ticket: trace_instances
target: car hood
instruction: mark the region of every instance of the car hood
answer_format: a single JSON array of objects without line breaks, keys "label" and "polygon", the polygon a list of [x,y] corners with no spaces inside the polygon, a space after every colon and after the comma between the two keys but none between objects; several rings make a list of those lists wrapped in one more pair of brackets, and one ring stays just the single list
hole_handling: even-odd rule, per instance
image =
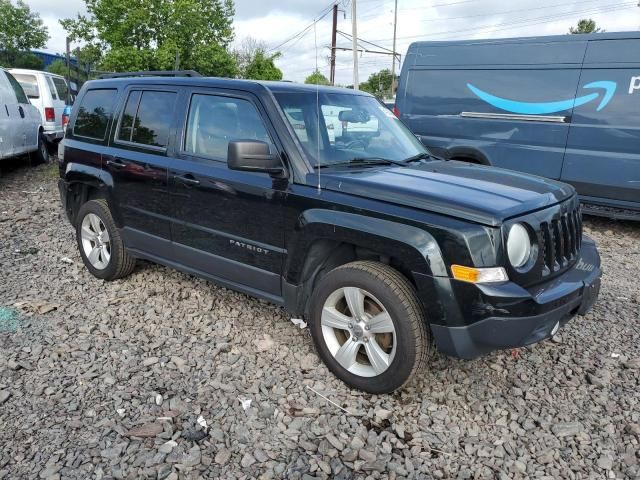
[{"label": "car hood", "polygon": [[464,219],[492,226],[500,225],[504,220],[562,202],[574,195],[575,191],[570,185],[536,176],[498,168],[453,161],[434,161],[421,164],[413,164],[407,167],[400,166],[338,169],[322,172],[323,184],[328,189],[430,211]]}]

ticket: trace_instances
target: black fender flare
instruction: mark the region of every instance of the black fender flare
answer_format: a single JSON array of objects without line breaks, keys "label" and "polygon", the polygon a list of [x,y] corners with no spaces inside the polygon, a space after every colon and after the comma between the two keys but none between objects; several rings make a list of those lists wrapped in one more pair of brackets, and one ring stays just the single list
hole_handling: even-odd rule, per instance
[{"label": "black fender flare", "polygon": [[[399,223],[384,219],[340,211],[321,209],[311,209],[302,213],[298,218],[294,232],[287,244],[288,253],[284,269],[284,284],[285,304],[287,309],[298,314],[306,313],[307,304],[313,283],[326,258],[333,256],[341,257],[341,249],[329,249],[339,244],[356,246],[376,252],[400,261],[406,274],[411,276],[418,290],[432,290],[436,288],[434,282],[437,277],[448,277],[448,272],[439,246],[436,240],[429,232],[414,226]],[[312,250],[318,243],[324,241],[326,245],[319,255]],[[309,266],[306,261],[310,255],[311,260],[318,264]],[[419,291],[419,296],[422,300],[426,297]],[[433,298],[433,293],[428,297]]]},{"label": "black fender flare", "polygon": [[434,276],[449,276],[437,240],[428,232],[417,227],[379,218],[332,210],[320,209],[311,209],[302,213],[298,219],[293,238],[287,249],[288,253],[285,269],[285,274],[288,281],[296,283],[301,280],[299,266],[303,265],[310,246],[317,240],[324,239],[350,244],[381,252],[400,259],[409,271]]},{"label": "black fender flare", "polygon": [[[65,210],[69,213],[72,206],[70,203],[74,201],[72,196],[69,195],[70,191],[78,186],[78,185],[88,187],[99,192],[101,197],[105,198],[109,204],[115,223],[119,228],[122,224],[121,219],[114,202],[112,193],[114,184],[113,178],[109,172],[105,171],[98,167],[71,162],[66,165],[63,179],[67,192]],[[82,195],[86,195],[79,200],[83,203],[87,200],[86,191]],[[69,218],[72,222],[74,218]]]}]

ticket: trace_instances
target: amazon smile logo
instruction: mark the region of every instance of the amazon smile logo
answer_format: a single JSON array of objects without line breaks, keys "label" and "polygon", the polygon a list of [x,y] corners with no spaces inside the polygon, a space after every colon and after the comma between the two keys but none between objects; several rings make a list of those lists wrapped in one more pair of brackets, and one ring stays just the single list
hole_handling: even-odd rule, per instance
[{"label": "amazon smile logo", "polygon": [[569,99],[549,102],[522,102],[499,97],[495,96],[476,87],[467,82],[467,87],[478,97],[484,101],[497,108],[511,113],[522,114],[549,114],[556,113],[574,108],[588,103],[600,98],[600,102],[597,108],[597,112],[601,110],[609,103],[615,92],[617,87],[616,82],[610,81],[595,81],[584,85],[583,89],[601,89],[601,92],[594,92]]}]

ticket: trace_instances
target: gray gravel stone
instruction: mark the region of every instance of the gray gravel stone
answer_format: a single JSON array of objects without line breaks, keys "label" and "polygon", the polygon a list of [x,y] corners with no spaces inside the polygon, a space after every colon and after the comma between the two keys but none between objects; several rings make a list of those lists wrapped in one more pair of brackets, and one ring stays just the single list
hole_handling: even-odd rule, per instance
[{"label": "gray gravel stone", "polygon": [[[498,478],[639,478],[640,392],[640,299],[635,271],[640,257],[640,229],[638,224],[585,218],[585,231],[597,241],[603,261],[602,294],[592,312],[565,325],[555,339],[520,349],[515,357],[509,351],[497,352],[467,363],[436,354],[429,368],[401,391],[390,395],[368,395],[347,388],[322,365],[305,329],[299,329],[280,308],[170,269],[140,261],[132,276],[110,283],[93,278],[85,269],[58,198],[54,165],[31,169],[3,160],[0,171],[0,307],[10,307],[21,302],[58,306],[46,313],[21,313],[19,329],[0,333],[0,420],[1,430],[0,479],[64,478],[110,480],[114,479],[277,478],[363,479]],[[358,415],[345,414],[305,387],[309,386]],[[196,423],[200,415],[207,421],[207,428]],[[239,400],[252,400],[246,411]]]},{"label": "gray gravel stone", "polygon": [[251,454],[247,453],[242,457],[241,464],[242,468],[247,468],[256,463],[256,460]]},{"label": "gray gravel stone", "polygon": [[230,459],[232,454],[231,451],[226,448],[221,448],[216,454],[214,459],[215,463],[222,465],[225,465]]},{"label": "gray gravel stone", "polygon": [[578,422],[569,422],[567,423],[560,423],[552,425],[551,429],[554,434],[558,437],[574,436],[581,432],[583,429],[582,425]]}]

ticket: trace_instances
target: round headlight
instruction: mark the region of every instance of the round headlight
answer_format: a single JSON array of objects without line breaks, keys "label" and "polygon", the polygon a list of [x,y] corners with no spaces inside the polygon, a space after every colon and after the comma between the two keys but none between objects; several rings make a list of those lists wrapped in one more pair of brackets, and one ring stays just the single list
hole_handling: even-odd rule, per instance
[{"label": "round headlight", "polygon": [[522,224],[518,223],[512,226],[509,231],[507,241],[507,251],[509,260],[513,267],[519,268],[525,265],[529,259],[531,254],[531,241],[527,230]]}]

